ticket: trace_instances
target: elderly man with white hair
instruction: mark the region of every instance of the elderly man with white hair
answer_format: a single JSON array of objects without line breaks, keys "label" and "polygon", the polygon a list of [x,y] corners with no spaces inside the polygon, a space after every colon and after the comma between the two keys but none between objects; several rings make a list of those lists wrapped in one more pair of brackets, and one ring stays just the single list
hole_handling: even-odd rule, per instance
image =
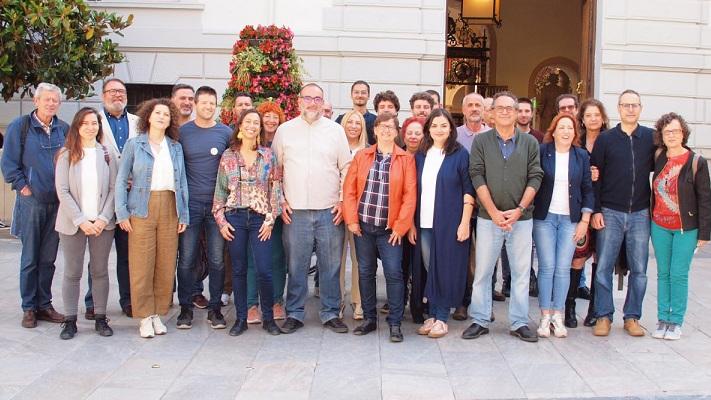
[{"label": "elderly man with white hair", "polygon": [[59,202],[55,188],[55,173],[54,164],[55,154],[63,146],[69,125],[56,116],[61,100],[61,91],[57,86],[47,83],[40,83],[36,88],[34,99],[35,109],[27,115],[20,116],[11,122],[7,130],[4,152],[0,165],[4,178],[18,194],[13,215],[12,233],[20,238],[22,245],[20,265],[20,287],[23,313],[22,326],[26,328],[33,328],[37,326],[37,320],[59,323],[64,321],[64,316],[53,309],[51,289],[59,240],[58,234],[55,230],[55,223]]}]

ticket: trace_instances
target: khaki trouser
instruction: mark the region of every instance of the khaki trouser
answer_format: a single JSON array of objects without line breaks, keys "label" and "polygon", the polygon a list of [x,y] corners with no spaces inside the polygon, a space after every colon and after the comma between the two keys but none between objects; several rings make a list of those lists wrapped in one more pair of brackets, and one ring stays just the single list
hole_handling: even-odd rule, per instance
[{"label": "khaki trouser", "polygon": [[353,234],[346,229],[346,230],[341,261],[340,275],[341,303],[345,303],[346,291],[345,282],[347,251],[350,247],[350,255],[352,263],[351,266],[352,271],[351,274],[351,289],[350,293],[351,299],[351,303],[357,305],[361,305],[361,299],[359,285],[359,276],[358,263],[356,255],[354,239]]},{"label": "khaki trouser", "polygon": [[129,269],[132,311],[134,318],[141,319],[155,314],[164,315],[168,312],[172,298],[178,246],[178,220],[176,206],[175,193],[171,191],[152,191],[150,195],[147,218],[142,218],[131,216],[130,221],[133,230],[129,235]]}]

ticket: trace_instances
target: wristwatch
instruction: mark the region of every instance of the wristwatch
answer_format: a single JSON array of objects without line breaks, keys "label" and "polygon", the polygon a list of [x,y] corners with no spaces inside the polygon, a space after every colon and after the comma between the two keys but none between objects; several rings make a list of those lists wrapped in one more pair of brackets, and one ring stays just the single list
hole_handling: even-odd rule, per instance
[{"label": "wristwatch", "polygon": [[526,209],[527,208],[519,204],[517,207],[521,212],[522,214],[525,213]]}]

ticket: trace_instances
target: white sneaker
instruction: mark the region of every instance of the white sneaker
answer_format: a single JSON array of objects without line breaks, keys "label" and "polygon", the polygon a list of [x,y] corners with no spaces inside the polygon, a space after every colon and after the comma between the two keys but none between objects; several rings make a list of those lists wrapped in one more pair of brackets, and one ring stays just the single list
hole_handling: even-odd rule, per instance
[{"label": "white sneaker", "polygon": [[682,333],[681,328],[679,325],[673,324],[669,324],[666,332],[664,336],[664,339],[669,340],[679,340],[681,337]]},{"label": "white sneaker", "polygon": [[155,333],[151,316],[145,318],[140,321],[139,332],[141,337],[146,338],[153,338],[155,335]]},{"label": "white sneaker", "polygon": [[652,333],[652,337],[658,339],[664,339],[666,334],[669,327],[669,325],[665,322],[659,321],[657,325],[656,330]]},{"label": "white sneaker", "polygon": [[229,304],[230,296],[229,294],[225,293],[224,292],[221,296],[221,302],[223,306],[227,306]]},{"label": "white sneaker", "polygon": [[552,318],[553,330],[555,337],[560,338],[566,337],[568,333],[563,320],[563,315],[559,313],[555,313]]},{"label": "white sneaker", "polygon": [[546,337],[546,338],[550,336],[551,314],[542,314],[541,318],[537,332],[539,337]]},{"label": "white sneaker", "polygon": [[153,315],[152,318],[151,316],[152,320],[153,329],[156,335],[163,335],[167,333],[167,328],[161,320],[159,316],[157,315]]}]

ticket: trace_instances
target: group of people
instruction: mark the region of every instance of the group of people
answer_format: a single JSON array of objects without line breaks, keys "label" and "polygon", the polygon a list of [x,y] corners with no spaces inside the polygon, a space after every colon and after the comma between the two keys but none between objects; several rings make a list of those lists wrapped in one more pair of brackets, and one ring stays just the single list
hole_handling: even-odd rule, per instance
[{"label": "group of people", "polygon": [[[579,104],[576,96],[567,93],[557,98],[558,112],[544,134],[532,128],[532,101],[503,91],[488,99],[471,92],[461,101],[464,124],[458,127],[435,91],[415,93],[409,100],[412,116],[399,123],[400,99],[390,90],[374,96],[375,113],[368,112],[369,84],[358,80],[350,88],[354,108],[331,121],[323,89],[313,82],[303,86],[299,94],[300,116],[287,121],[279,105],[267,100],[254,109],[249,93],[236,93],[232,127],[215,121],[217,94],[213,88],[176,84],[170,97],[141,103],[136,115],[127,112],[127,86],[115,77],[103,82],[103,109],[81,108],[69,125],[57,118],[61,89],[45,82],[34,91],[35,110],[9,124],[1,166],[3,175],[17,193],[12,232],[22,240],[20,279],[24,328],[34,328],[39,320],[62,323],[61,339],[72,339],[76,333],[85,250],[89,247],[88,286],[85,316],[101,336],[112,336],[106,313],[109,286],[108,259],[113,241],[116,247],[119,300],[123,313],[138,320],[140,336],[148,338],[168,333],[162,317],[169,312],[176,287],[180,309],[175,327],[191,329],[195,308],[207,308],[207,321],[214,330],[228,327],[221,310],[234,293],[236,319],[228,334],[238,337],[255,322],[271,335],[290,334],[304,326],[309,272],[314,251],[317,257],[321,324],[339,334],[350,330],[343,320],[349,291],[356,336],[377,330],[376,272],[380,262],[384,272],[390,341],[403,341],[401,325],[407,305],[420,334],[435,338],[447,335],[449,318],[474,320],[461,336],[471,340],[487,333],[494,318],[491,300],[504,296],[493,290],[498,260],[505,264],[503,292],[509,297],[509,333],[529,343],[548,336],[564,337],[578,325],[575,300],[584,284],[585,261],[593,257],[589,310],[584,322],[598,336],[609,335],[613,316],[612,277],[619,256],[624,256],[630,272],[623,327],[632,337],[645,335],[639,322],[647,281],[646,273],[650,235],[658,266],[658,322],[653,338],[679,339],[687,302],[689,268],[695,252],[711,235],[711,190],[707,162],[686,146],[691,130],[677,113],[664,114],[652,129],[639,124],[642,102],[639,93],[627,89],[618,98],[619,125],[610,128],[604,104],[592,98]],[[53,309],[51,287],[59,243],[64,254],[63,315]],[[541,319],[536,330],[530,328],[528,314],[531,281],[537,285]],[[350,247],[351,291],[344,284]],[[205,277],[209,277],[209,301],[203,294]],[[534,252],[538,259],[538,276],[532,275]]]}]

